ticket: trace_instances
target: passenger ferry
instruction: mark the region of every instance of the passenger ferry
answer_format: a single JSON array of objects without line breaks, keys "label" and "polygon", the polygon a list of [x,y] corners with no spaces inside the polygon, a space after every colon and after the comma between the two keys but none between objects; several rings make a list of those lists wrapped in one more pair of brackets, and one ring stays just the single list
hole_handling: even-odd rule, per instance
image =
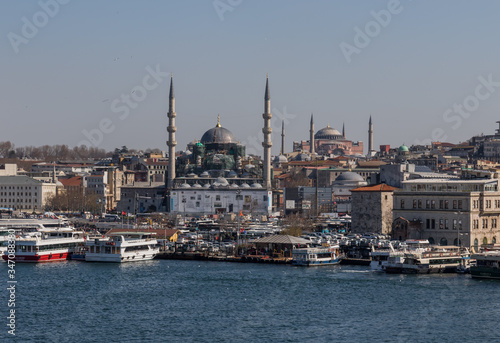
[{"label": "passenger ferry", "polygon": [[476,260],[476,264],[470,266],[470,273],[473,278],[479,278],[500,279],[500,251],[496,250],[497,251],[490,251],[473,254],[471,258]]},{"label": "passenger ferry", "polygon": [[397,258],[397,257],[401,257],[405,255],[405,250],[399,249],[394,249],[391,244],[390,249],[378,249],[376,250],[372,248],[372,250],[370,253],[371,260],[370,265],[371,270],[376,271],[385,271],[385,267],[386,267],[389,260],[393,260]]},{"label": "passenger ferry", "polygon": [[154,237],[154,233],[136,232],[114,232],[107,237],[101,238],[88,239],[86,244],[85,261],[90,262],[117,262],[115,263],[125,262],[151,260],[159,253],[158,241]]},{"label": "passenger ferry", "polygon": [[468,251],[460,252],[460,248],[456,246],[431,246],[424,251],[406,253],[402,256],[397,256],[388,260],[385,270],[388,273],[422,274],[448,272],[456,272],[460,265],[464,257],[469,255]]},{"label": "passenger ferry", "polygon": [[10,259],[16,262],[50,262],[61,261],[70,259],[71,255],[77,246],[84,242],[84,233],[80,231],[76,231],[70,228],[50,229],[43,228],[34,232],[27,232],[22,234],[18,234],[15,239],[15,254],[5,251],[2,256],[4,260],[8,260],[10,255],[15,255]]},{"label": "passenger ferry", "polygon": [[339,246],[336,246],[311,248],[307,248],[293,249],[292,253],[293,257],[292,261],[292,265],[303,266],[311,266],[334,265],[340,263]]}]

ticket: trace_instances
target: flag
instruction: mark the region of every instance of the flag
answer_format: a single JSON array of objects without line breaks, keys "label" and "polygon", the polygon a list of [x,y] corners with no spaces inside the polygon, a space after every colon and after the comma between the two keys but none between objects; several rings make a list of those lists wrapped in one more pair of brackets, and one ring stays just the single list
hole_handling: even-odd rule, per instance
[{"label": "flag", "polygon": [[122,211],[122,216],[125,216],[126,214],[126,212],[124,211]]},{"label": "flag", "polygon": [[239,216],[243,216],[242,211],[240,209]]}]

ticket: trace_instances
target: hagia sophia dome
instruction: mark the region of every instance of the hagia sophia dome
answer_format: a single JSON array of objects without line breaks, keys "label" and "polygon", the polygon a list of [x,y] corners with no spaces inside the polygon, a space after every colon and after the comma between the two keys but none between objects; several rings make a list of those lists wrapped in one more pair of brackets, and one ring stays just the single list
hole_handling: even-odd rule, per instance
[{"label": "hagia sophia dome", "polygon": [[328,126],[322,129],[321,129],[315,133],[314,138],[314,139],[319,140],[337,140],[344,139],[343,135],[337,130],[327,125]]}]

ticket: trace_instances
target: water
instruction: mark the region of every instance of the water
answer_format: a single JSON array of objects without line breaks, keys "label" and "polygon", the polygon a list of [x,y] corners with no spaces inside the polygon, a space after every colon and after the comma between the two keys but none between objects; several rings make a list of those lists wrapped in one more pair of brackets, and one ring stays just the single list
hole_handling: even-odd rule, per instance
[{"label": "water", "polygon": [[1,317],[0,342],[14,341],[19,342],[468,342],[500,342],[500,329],[498,323],[500,282],[473,280],[463,275],[387,275],[369,271],[367,267],[347,266],[334,266],[314,268],[301,268],[289,266],[212,262],[156,260],[126,264],[110,264],[71,262],[44,264],[17,264],[15,268],[18,282],[16,297],[16,338],[7,334],[7,264],[0,264],[0,280],[3,284],[0,301]]}]

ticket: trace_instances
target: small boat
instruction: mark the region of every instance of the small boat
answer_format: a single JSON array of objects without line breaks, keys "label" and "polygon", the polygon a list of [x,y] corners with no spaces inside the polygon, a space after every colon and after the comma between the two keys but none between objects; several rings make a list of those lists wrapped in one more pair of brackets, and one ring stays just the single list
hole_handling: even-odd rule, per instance
[{"label": "small boat", "polygon": [[159,252],[158,241],[154,237],[155,233],[139,232],[115,232],[106,237],[100,238],[88,239],[86,244],[85,261],[90,262],[116,262],[116,263],[137,261],[152,260]]},{"label": "small boat", "polygon": [[479,278],[500,279],[500,251],[496,250],[494,251],[488,251],[474,254],[470,257],[476,260],[476,265],[472,265],[470,268],[470,271],[472,278]]},{"label": "small boat", "polygon": [[307,248],[293,249],[292,254],[293,258],[292,261],[292,265],[303,266],[313,266],[334,265],[340,263],[339,246],[322,247],[312,248]]},{"label": "small boat", "polygon": [[16,262],[50,262],[67,260],[71,258],[71,254],[74,252],[76,247],[84,242],[84,233],[80,231],[76,231],[70,228],[50,229],[43,228],[35,232],[31,232],[20,235],[15,239],[15,251],[6,250],[2,256],[4,260],[12,260]]}]

